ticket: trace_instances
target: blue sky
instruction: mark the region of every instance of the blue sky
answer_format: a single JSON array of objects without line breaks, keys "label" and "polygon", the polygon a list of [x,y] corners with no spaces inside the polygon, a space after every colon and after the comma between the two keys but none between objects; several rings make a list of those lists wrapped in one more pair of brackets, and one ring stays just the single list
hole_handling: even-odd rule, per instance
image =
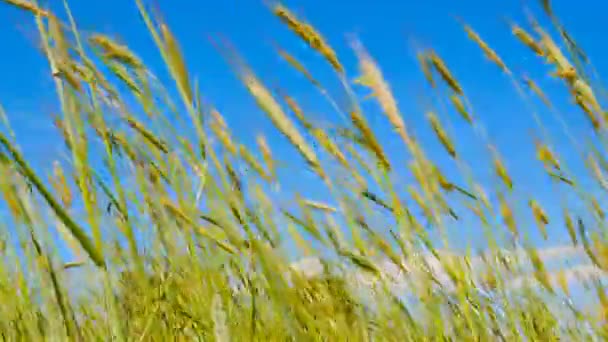
[{"label": "blue sky", "polygon": [[[534,126],[530,112],[515,92],[509,80],[484,58],[476,45],[468,39],[453,15],[463,18],[496,50],[517,75],[524,71],[541,84],[558,106],[576,136],[585,136],[590,129],[581,114],[565,100],[565,91],[559,82],[547,76],[549,68],[537,59],[512,37],[503,19],[507,17],[521,24],[525,23],[522,7],[526,1],[433,0],[425,1],[338,1],[303,0],[285,2],[293,11],[313,24],[334,47],[351,77],[357,76],[356,61],[345,34],[355,33],[380,65],[400,104],[405,120],[434,156],[442,153],[424,119],[426,87],[413,55],[409,38],[414,37],[419,44],[433,47],[446,61],[462,84],[490,135],[505,156],[517,186],[538,198],[553,216],[559,217],[560,208],[540,167],[530,171],[534,156],[529,135]],[[313,53],[274,18],[262,1],[252,0],[230,1],[157,1],[162,14],[180,41],[190,70],[200,80],[202,96],[215,105],[225,116],[234,134],[247,143],[253,143],[256,132],[264,133],[282,158],[288,161],[293,152],[276,132],[262,112],[255,109],[254,102],[209,40],[209,36],[221,34],[230,40],[268,86],[280,85],[299,100],[313,119],[336,122],[337,117],[311,87],[274,54],[271,43],[275,41],[299,58],[340,101],[337,81],[321,58]],[[45,60],[34,49],[35,28],[30,16],[7,6],[0,6],[0,38],[5,52],[0,55],[0,102],[7,112],[27,156],[41,171],[60,155],[63,145],[59,144],[49,116],[58,107]],[[93,30],[116,36],[131,47],[163,79],[167,79],[166,71],[133,1],[123,0],[71,1],[70,5],[80,28],[88,33]],[[571,34],[585,50],[600,73],[608,68],[605,49],[601,43],[605,35],[604,18],[608,5],[602,0],[556,1],[552,5]],[[481,158],[482,147],[465,124],[455,116],[451,116],[452,136],[458,136],[458,148],[469,161]],[[388,130],[386,120],[371,103],[366,103],[370,121],[392,156],[403,154],[403,146]],[[559,150],[575,170],[581,170],[555,120],[535,101],[536,108],[551,132]],[[306,185],[313,177],[289,169],[284,180],[287,185],[304,191],[313,198],[323,200],[320,187]],[[461,225],[453,235],[457,244],[466,242],[478,231],[478,227]],[[567,243],[567,236],[559,221],[550,225],[552,244]],[[491,173],[487,165],[473,171],[482,179],[490,180]],[[457,170],[447,162],[440,164],[450,176]],[[50,7],[61,12],[62,1],[49,0]],[[529,5],[540,15],[536,1],[529,1]],[[525,198],[521,197],[518,206],[525,210]],[[538,233],[531,236],[540,244]]]}]

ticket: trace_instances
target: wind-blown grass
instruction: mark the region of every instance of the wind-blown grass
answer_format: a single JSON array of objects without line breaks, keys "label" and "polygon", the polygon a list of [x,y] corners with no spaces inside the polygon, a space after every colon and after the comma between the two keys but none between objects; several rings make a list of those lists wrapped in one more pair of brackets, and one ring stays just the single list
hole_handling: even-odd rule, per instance
[{"label": "wind-blown grass", "polygon": [[[476,112],[467,90],[449,66],[449,58],[428,47],[415,52],[432,98],[441,103],[416,114],[429,119],[426,132],[411,128],[374,55],[357,39],[350,40],[360,75],[349,75],[337,53],[316,29],[282,4],[269,4],[277,19],[327,62],[346,99],[338,102],[313,71],[277,44],[275,51],[319,92],[344,122],[327,126],[311,120],[295,96],[269,87],[226,40],[216,45],[257,105],[293,150],[290,162],[306,167],[329,196],[313,199],[285,186],[278,170],[286,163],[277,158],[274,147],[261,133],[252,147],[238,140],[220,111],[204,101],[171,29],[139,0],[135,3],[171,78],[163,84],[130,47],[100,33],[82,33],[66,4],[67,23],[32,0],[4,0],[6,4],[28,11],[36,22],[43,51],[54,79],[61,112],[54,123],[65,144],[69,162],[56,162],[48,181],[20,150],[7,125],[0,133],[0,189],[6,210],[0,268],[0,332],[5,340],[252,340],[582,340],[607,338],[608,301],[602,281],[608,266],[608,244],[604,230],[606,215],[597,194],[607,190],[603,91],[585,55],[556,18],[547,0],[542,5],[559,35],[557,39],[531,17],[527,25],[508,21],[513,35],[563,86],[598,141],[585,145],[564,126],[578,156],[587,162],[587,171],[577,175],[559,154],[532,105],[530,111],[540,131],[534,141],[538,164],[553,183],[556,202],[563,197],[562,217],[551,217],[541,200],[532,196],[510,172],[509,164],[483,127],[483,115]],[[525,102],[531,104],[536,96],[558,119],[561,115],[539,84],[526,75],[520,75],[470,26],[463,22],[463,35],[508,79]],[[481,227],[487,242],[483,251],[453,247],[447,231],[467,224]],[[483,158],[468,161],[451,126],[452,120],[462,120],[483,148],[490,163],[482,166]],[[372,128],[355,86],[365,88],[392,130],[384,133]],[[556,222],[562,222],[572,244],[540,249],[528,237],[531,228],[547,240]],[[582,285],[596,298],[594,307],[575,305],[574,287]],[[424,133],[436,140],[447,163],[440,163],[418,138]],[[402,154],[394,157],[382,143],[387,135],[402,145]],[[490,168],[496,178],[490,183],[476,178],[473,168]],[[593,186],[584,186],[581,179],[593,179]],[[72,259],[61,258],[66,247]]]}]

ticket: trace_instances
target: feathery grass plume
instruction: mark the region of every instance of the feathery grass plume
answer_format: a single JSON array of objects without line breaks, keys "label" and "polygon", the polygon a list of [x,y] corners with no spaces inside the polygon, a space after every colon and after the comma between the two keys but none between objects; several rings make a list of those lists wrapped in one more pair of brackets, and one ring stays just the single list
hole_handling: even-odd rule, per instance
[{"label": "feathery grass plume", "polygon": [[58,161],[53,162],[53,176],[51,182],[55,190],[60,196],[61,200],[63,204],[66,208],[70,208],[72,204],[73,198],[71,191],[66,179],[63,169],[60,165]]},{"label": "feathery grass plume", "polygon": [[250,167],[263,179],[268,182],[272,182],[272,177],[266,171],[260,163],[244,145],[239,145],[239,156],[241,156],[245,162]]},{"label": "feathery grass plume", "polygon": [[321,202],[309,200],[304,200],[303,203],[309,207],[319,210],[333,213],[337,212],[337,209],[327,204]]},{"label": "feathery grass plume", "polygon": [[260,134],[256,136],[256,142],[262,154],[263,159],[266,167],[273,179],[276,178],[276,171],[274,158],[273,158],[271,149],[263,135]]},{"label": "feathery grass plume", "polygon": [[368,125],[363,115],[357,111],[351,111],[351,121],[361,134],[362,134],[363,142],[367,148],[369,148],[374,154],[384,169],[389,170],[391,169],[391,165],[382,148],[371,129]]},{"label": "feathery grass plume", "polygon": [[364,256],[358,254],[347,250],[342,250],[338,252],[341,256],[345,257],[351,261],[355,265],[364,271],[376,276],[381,276],[381,271],[374,263]]},{"label": "feathery grass plume", "polygon": [[70,45],[65,34],[64,30],[63,25],[59,19],[54,15],[49,15],[48,18],[48,28],[49,36],[52,40],[54,44],[54,52],[57,56],[59,61],[66,62],[69,57],[69,53]]},{"label": "feathery grass plume", "polygon": [[[361,173],[357,167],[358,166],[369,175],[371,172],[369,163],[365,162],[362,156],[352,144],[345,144],[345,148],[348,155],[354,159],[352,170],[352,174],[357,174],[363,176],[362,171]],[[367,188],[367,181],[362,177],[355,177],[357,184],[360,188]]]},{"label": "feathery grass plume", "polygon": [[335,142],[330,138],[326,131],[318,128],[317,129],[313,129],[311,133],[313,134],[321,146],[346,169],[350,169],[350,165],[347,160],[346,157]]},{"label": "feathery grass plume", "polygon": [[603,172],[594,156],[590,154],[587,159],[587,163],[590,167],[592,171],[593,175],[596,180],[604,190],[608,191],[608,181],[605,177]]},{"label": "feathery grass plume", "polygon": [[565,80],[569,87],[570,87],[575,99],[582,108],[583,104],[587,105],[596,113],[603,113],[601,107],[598,102],[592,89],[584,80],[580,78],[576,70],[572,65],[549,35],[541,29],[537,28],[542,37],[541,43],[545,50],[548,61],[555,65],[557,68],[555,75]]},{"label": "feathery grass plume", "polygon": [[422,195],[413,187],[412,186],[408,186],[408,192],[412,198],[416,203],[422,210],[425,216],[429,222],[435,223],[436,221],[436,217],[434,214],[434,212],[428,203],[429,202],[424,200]]},{"label": "feathery grass plume", "polygon": [[591,203],[594,210],[598,217],[602,220],[605,218],[605,212],[602,210],[600,205],[595,197],[591,197]]},{"label": "feathery grass plume", "polygon": [[535,221],[545,240],[548,238],[548,234],[546,230],[546,226],[549,222],[548,216],[544,210],[536,200],[532,199],[528,203],[533,213]]},{"label": "feathery grass plume", "polygon": [[335,52],[318,32],[309,24],[297,18],[289,9],[282,5],[277,3],[277,4],[273,6],[273,13],[293,32],[304,41],[313,49],[323,56],[331,65],[337,73],[342,74],[344,73],[344,69],[339,61]]},{"label": "feathery grass plume", "polygon": [[488,46],[485,42],[469,25],[465,23],[461,20],[459,20],[463,26],[465,31],[471,40],[478,44],[478,45],[482,50],[488,59],[494,63],[504,72],[508,74],[511,73],[503,61],[493,49]]},{"label": "feathery grass plume", "polygon": [[283,94],[283,97],[289,108],[294,114],[298,120],[302,125],[302,126],[308,130],[313,130],[314,126],[305,116],[302,109],[301,108],[298,104],[295,99],[287,94]]},{"label": "feathery grass plume", "polygon": [[26,0],[3,0],[3,2],[29,12],[37,16],[45,17],[49,17],[49,12],[40,8],[34,3],[30,1]]},{"label": "feathery grass plume", "polygon": [[534,81],[527,76],[524,75],[523,78],[524,83],[532,90],[535,95],[539,97],[544,104],[549,108],[553,108],[553,106],[550,101],[544,93]]},{"label": "feathery grass plume", "polygon": [[[438,183],[441,188],[447,192],[451,192],[455,190],[468,197],[474,200],[478,200],[477,196],[472,193],[449,181],[437,166],[433,166],[434,173]],[[482,200],[487,201],[487,198],[485,199],[482,198]],[[486,196],[483,192],[482,196]]]},{"label": "feathery grass plume", "polygon": [[550,148],[546,144],[536,141],[535,143],[537,152],[537,156],[538,160],[542,162],[547,169],[554,168],[557,170],[562,170],[559,162]]},{"label": "feathery grass plume", "polygon": [[517,228],[516,222],[512,210],[503,195],[499,195],[499,209],[504,223],[516,239],[519,237],[519,232]]},{"label": "feathery grass plume", "polygon": [[450,95],[450,99],[457,111],[469,124],[472,124],[473,119],[472,118],[470,114],[466,109],[461,97],[455,94]]},{"label": "feathery grass plume", "polygon": [[96,79],[96,75],[92,72],[84,65],[80,63],[75,61],[71,61],[70,66],[70,70],[86,83],[94,86],[97,81]]},{"label": "feathery grass plume", "polygon": [[73,70],[68,64],[64,63],[59,63],[55,66],[57,70],[53,73],[53,77],[59,78],[67,83],[71,87],[75,90],[79,92],[82,90],[81,84],[78,76],[74,74]]},{"label": "feathery grass plume", "polygon": [[283,49],[277,46],[276,49],[278,54],[290,65],[299,72],[310,82],[317,87],[321,87],[321,85],[312,75],[300,61],[299,61],[293,56]]},{"label": "feathery grass plume", "polygon": [[120,62],[130,67],[137,69],[143,67],[143,63],[141,61],[126,45],[120,44],[110,37],[100,34],[94,34],[89,37],[89,41],[92,45],[97,47],[103,51],[103,57]]},{"label": "feathery grass plume", "polygon": [[491,146],[492,147],[490,147],[493,153],[493,164],[495,171],[497,175],[507,187],[510,191],[513,187],[513,183],[512,179],[509,175],[507,169],[495,148]]},{"label": "feathery grass plume", "polygon": [[487,194],[483,187],[479,184],[474,184],[473,187],[475,195],[474,196],[481,201],[481,202],[488,210],[492,210],[492,206],[491,205]]},{"label": "feathery grass plume", "polygon": [[435,88],[436,84],[432,74],[430,61],[427,55],[423,52],[417,52],[416,56],[424,75],[427,81],[431,86],[433,88]]},{"label": "feathery grass plume", "polygon": [[428,53],[428,57],[435,70],[439,73],[442,78],[455,93],[459,95],[463,95],[463,91],[460,85],[456,79],[455,79],[443,60],[439,56],[435,51],[431,50]]},{"label": "feathery grass plume", "polygon": [[567,278],[566,271],[562,269],[557,271],[556,278],[558,284],[560,288],[564,293],[566,296],[570,296],[570,291]]},{"label": "feathery grass plume", "polygon": [[589,106],[585,101],[580,95],[575,95],[574,98],[575,102],[583,111],[587,116],[587,117],[591,123],[595,131],[599,130],[601,126],[600,122],[597,117],[597,115],[593,112]]},{"label": "feathery grass plume", "polygon": [[157,137],[145,127],[142,123],[138,121],[132,116],[127,116],[126,120],[129,126],[144,137],[145,140],[149,142],[160,151],[165,154],[169,153],[169,148],[167,147],[167,143],[160,138]]},{"label": "feathery grass plume", "polygon": [[569,236],[571,241],[574,246],[578,246],[578,242],[577,235],[572,219],[567,209],[565,207],[563,210],[563,216],[565,225]]},{"label": "feathery grass plume", "polygon": [[223,242],[224,238],[219,236],[206,227],[202,227],[198,225],[176,205],[170,200],[168,198],[162,197],[161,200],[162,205],[174,215],[185,222],[194,229],[195,233],[210,240],[218,246],[227,252],[231,254],[237,254],[237,250],[232,246],[224,241]]},{"label": "feathery grass plume", "polygon": [[534,270],[534,276],[545,289],[553,294],[554,291],[550,281],[549,275],[541,258],[540,258],[536,249],[532,247],[527,247],[526,251],[531,262]]},{"label": "feathery grass plume", "polygon": [[545,52],[545,57],[549,62],[557,67],[557,73],[566,79],[571,79],[575,76],[576,71],[568,59],[564,55],[561,50],[549,35],[543,30],[539,26],[534,26],[541,37],[540,44]]},{"label": "feathery grass plume", "polygon": [[377,101],[391,124],[404,141],[413,152],[413,143],[407,132],[407,128],[399,111],[397,103],[388,84],[385,80],[381,71],[374,60],[367,52],[359,41],[353,40],[352,46],[356,53],[359,61],[360,76],[355,82],[372,90],[372,95]]},{"label": "feathery grass plume", "polygon": [[186,100],[189,105],[193,103],[194,98],[192,92],[188,72],[184,58],[181,52],[177,41],[166,24],[162,23],[160,25],[160,30],[163,44],[168,61],[168,66],[180,90],[184,95]]},{"label": "feathery grass plume", "polygon": [[0,175],[2,176],[2,180],[0,182],[0,189],[2,193],[4,200],[8,207],[9,211],[12,215],[13,219],[19,222],[26,221],[26,216],[21,204],[20,203],[20,199],[18,195],[15,183],[13,180],[14,175],[14,171],[10,168],[8,164],[2,164],[0,167]]},{"label": "feathery grass plume", "polygon": [[320,164],[314,150],[308,144],[289,118],[284,112],[272,95],[256,77],[249,71],[245,71],[241,76],[242,80],[255,99],[257,103],[265,112],[269,117],[273,123],[289,140],[298,150],[310,166],[323,178],[325,178],[323,171],[320,168]]},{"label": "feathery grass plume", "polygon": [[553,11],[551,5],[550,0],[540,0],[544,11],[549,17],[553,17]]},{"label": "feathery grass plume", "polygon": [[602,109],[599,103],[596,98],[594,93],[592,89],[584,80],[578,78],[572,82],[572,86],[573,92],[576,97],[580,97],[585,103],[589,104],[594,111],[600,115],[600,113],[603,113],[603,120],[606,120],[606,113]]},{"label": "feathery grass plume", "polygon": [[447,134],[443,128],[438,118],[434,112],[427,112],[427,118],[431,124],[433,130],[443,146],[451,157],[457,158],[456,150],[452,141]]},{"label": "feathery grass plume", "polygon": [[228,127],[222,115],[216,110],[212,108],[211,113],[212,120],[210,123],[210,127],[213,132],[219,140],[223,146],[227,149],[227,151],[233,155],[236,155],[238,150],[236,145],[233,141]]},{"label": "feathery grass plume", "polygon": [[537,55],[541,57],[545,55],[545,52],[533,36],[521,27],[514,23],[510,23],[511,29],[512,34],[521,42],[533,51]]}]

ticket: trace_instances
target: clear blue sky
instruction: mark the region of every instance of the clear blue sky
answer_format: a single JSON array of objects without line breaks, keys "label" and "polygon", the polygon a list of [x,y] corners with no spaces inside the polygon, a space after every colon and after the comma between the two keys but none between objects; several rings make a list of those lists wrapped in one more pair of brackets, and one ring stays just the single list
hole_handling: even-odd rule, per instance
[{"label": "clear blue sky", "polygon": [[[502,18],[506,17],[525,24],[522,8],[524,1],[436,0],[423,1],[301,0],[284,2],[296,13],[312,23],[335,48],[351,77],[357,76],[356,63],[346,37],[347,32],[356,34],[380,65],[398,100],[407,123],[433,153],[441,153],[424,118],[424,83],[411,52],[408,38],[414,36],[419,43],[432,47],[444,57],[465,89],[490,134],[504,154],[517,185],[541,200],[552,216],[559,217],[560,209],[540,168],[529,170],[534,157],[529,132],[534,126],[532,117],[506,77],[484,58],[476,45],[468,39],[452,15],[462,17],[496,50],[516,73],[524,71],[541,83],[566,117],[575,134],[585,134],[590,129],[581,114],[564,99],[565,92],[558,82],[546,76],[549,69],[533,56],[512,37]],[[284,158],[291,153],[273,129],[262,113],[254,108],[254,103],[207,38],[211,35],[222,34],[236,46],[261,78],[270,86],[279,84],[300,100],[313,118],[330,121],[337,120],[326,115],[328,108],[312,88],[287,67],[272,50],[271,42],[276,41],[304,62],[330,90],[337,89],[338,84],[323,61],[300,42],[275,19],[261,0],[215,1],[158,1],[160,10],[179,39],[191,72],[199,78],[203,96],[217,106],[227,119],[234,133],[250,144],[258,131],[265,133]],[[46,62],[34,49],[35,30],[30,16],[5,5],[0,7],[0,39],[3,49],[0,59],[0,103],[5,107],[28,158],[41,168],[58,158],[62,148],[52,127],[50,113],[57,108],[53,85]],[[81,29],[115,35],[125,42],[163,78],[166,74],[152,41],[139,17],[134,2],[126,0],[70,1],[72,10]],[[606,33],[605,20],[608,3],[598,0],[565,1],[555,0],[553,6],[571,34],[585,50],[600,73],[608,68],[607,52],[602,43]],[[458,135],[458,149],[470,160],[477,158],[481,148],[469,128],[453,115],[453,135]],[[388,133],[386,120],[371,106],[370,119],[392,155],[399,155],[403,148],[396,138]],[[541,110],[540,114],[558,142],[558,149],[567,147],[567,142],[549,113]],[[317,187],[301,187],[306,179],[296,174],[284,180],[290,185],[305,190],[314,198]],[[565,231],[558,222],[550,226],[553,243],[567,242]],[[468,238],[476,227],[460,227],[462,231],[455,233],[456,241]],[[475,171],[483,179],[489,179],[490,171],[485,166]],[[52,8],[61,11],[61,1],[49,0]],[[576,159],[572,159],[571,168],[581,170]],[[445,163],[446,173],[453,173],[452,164]],[[534,9],[539,8],[535,0],[528,4]],[[524,209],[525,197],[519,205]]]}]

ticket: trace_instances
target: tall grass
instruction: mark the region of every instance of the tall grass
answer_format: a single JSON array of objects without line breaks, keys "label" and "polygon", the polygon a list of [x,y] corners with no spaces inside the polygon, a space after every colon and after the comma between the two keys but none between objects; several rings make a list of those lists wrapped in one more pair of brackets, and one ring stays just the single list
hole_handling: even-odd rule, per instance
[{"label": "tall grass", "polygon": [[[428,107],[420,116],[429,119],[424,133],[410,127],[379,65],[362,43],[352,38],[351,45],[359,66],[358,75],[348,75],[339,56],[319,31],[281,4],[269,4],[271,12],[299,39],[324,58],[342,89],[326,89],[317,74],[277,44],[276,52],[314,87],[345,122],[328,126],[311,119],[296,97],[283,90],[271,90],[228,42],[218,42],[218,49],[268,119],[292,146],[290,161],[306,166],[327,196],[320,202],[285,186],[278,169],[284,166],[265,136],[258,134],[256,147],[240,142],[219,110],[204,102],[173,31],[140,0],[134,1],[171,77],[168,83],[161,82],[134,50],[107,35],[81,32],[66,3],[64,21],[32,0],[5,0],[4,4],[20,7],[35,19],[43,53],[47,57],[62,112],[53,121],[68,151],[68,162],[56,162],[49,177],[33,167],[6,125],[0,132],[0,186],[8,216],[4,223],[0,280],[0,333],[4,340],[324,340],[594,340],[608,337],[608,300],[601,279],[608,265],[604,210],[597,194],[607,189],[603,92],[586,56],[555,17],[548,1],[543,1],[544,12],[554,27],[542,28],[531,14],[527,25],[509,22],[513,35],[566,89],[582,120],[589,120],[588,133],[597,137],[592,144],[563,127],[577,155],[588,163],[582,174],[576,174],[560,156],[534,106],[536,96],[559,120],[562,114],[536,82],[516,71],[470,26],[462,21],[463,32],[513,85],[539,126],[535,145],[538,161],[529,168],[542,167],[553,184],[554,200],[562,204],[563,217],[551,217],[541,201],[520,185],[483,125],[483,116],[475,111],[467,90],[449,68],[449,58],[428,47],[416,52],[431,97],[442,105]],[[447,231],[466,224],[482,228],[488,247],[480,252],[452,246]],[[551,222],[561,222],[573,245],[539,249],[528,236],[531,221],[546,240]],[[457,119],[467,126],[491,163],[483,166],[484,158],[466,159],[450,124]],[[393,131],[379,132],[371,127],[355,87],[366,88]],[[589,259],[588,266],[554,271],[546,265],[548,257],[570,254]],[[570,286],[577,277],[597,299],[592,308],[574,306]],[[420,135],[432,135],[443,151],[443,165],[422,146]],[[400,142],[402,153],[395,158],[381,142],[381,136]],[[477,179],[473,169],[491,169],[496,179],[488,185]],[[580,177],[593,177],[594,187],[583,186]],[[346,100],[332,98],[335,92],[345,93]],[[524,197],[526,213],[516,205]]]}]

